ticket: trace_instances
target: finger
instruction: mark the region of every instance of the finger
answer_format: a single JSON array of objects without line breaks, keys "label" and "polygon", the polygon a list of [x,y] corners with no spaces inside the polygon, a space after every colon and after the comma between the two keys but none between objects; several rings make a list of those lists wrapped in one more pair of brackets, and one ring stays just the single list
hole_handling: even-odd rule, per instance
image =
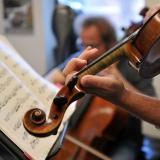
[{"label": "finger", "polygon": [[74,58],[70,60],[66,66],[63,71],[63,74],[66,76],[74,71],[78,71],[82,68],[87,64],[87,61],[85,60],[80,59],[76,58]]},{"label": "finger", "polygon": [[86,48],[81,54],[78,58],[82,59],[87,60],[87,61],[92,60],[98,57],[99,56],[98,49],[96,48],[91,48],[90,46]]},{"label": "finger", "polygon": [[91,88],[102,89],[107,86],[109,87],[110,86],[113,84],[115,77],[113,75],[109,75],[102,78],[102,77],[90,75],[85,75],[87,76],[82,77],[80,81],[80,82],[82,86],[82,87],[87,88]]},{"label": "finger", "polygon": [[88,60],[95,58],[98,56],[97,53],[98,50],[96,48],[92,49],[91,47],[87,47],[78,58],[74,58],[70,60],[66,66],[63,71],[63,73],[65,76],[73,71],[77,71],[79,70],[86,65]]}]

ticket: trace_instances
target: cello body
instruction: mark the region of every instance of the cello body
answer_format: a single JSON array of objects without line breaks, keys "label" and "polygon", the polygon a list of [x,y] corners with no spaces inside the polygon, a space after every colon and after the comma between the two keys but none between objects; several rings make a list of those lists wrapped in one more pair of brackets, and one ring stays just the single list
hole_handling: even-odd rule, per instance
[{"label": "cello body", "polygon": [[[128,119],[128,112],[101,98],[95,96],[90,99],[90,102],[88,107],[87,105],[87,110],[85,112],[77,125],[72,128],[69,129],[67,134],[79,140],[85,144],[92,147],[101,152],[103,152],[104,148],[103,143],[101,144],[99,140],[99,139],[107,141],[115,141],[118,135],[123,128],[126,123]],[[54,159],[57,160],[71,160],[69,159],[76,160],[98,160],[99,158],[89,153],[84,149],[74,144],[66,139],[65,139],[63,145],[61,149],[55,157]]]}]

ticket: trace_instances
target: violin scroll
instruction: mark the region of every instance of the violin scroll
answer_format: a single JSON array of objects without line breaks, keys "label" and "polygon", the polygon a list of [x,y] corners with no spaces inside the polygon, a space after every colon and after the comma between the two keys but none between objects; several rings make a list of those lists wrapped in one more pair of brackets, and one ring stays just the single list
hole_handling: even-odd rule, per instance
[{"label": "violin scroll", "polygon": [[74,77],[73,79],[69,81],[68,85],[64,86],[57,94],[52,103],[49,114],[48,118],[47,120],[46,115],[44,111],[40,109],[37,108],[29,110],[25,115],[23,119],[23,124],[27,131],[33,135],[41,137],[47,136],[53,134],[57,134],[58,129],[64,116],[65,112],[68,107],[72,102],[77,100],[81,98],[84,94],[83,92],[77,84],[76,86],[77,78]]},{"label": "violin scroll", "polygon": [[29,114],[30,112],[29,116],[30,114],[30,119],[32,122],[33,123],[39,125],[43,124],[43,122],[44,124],[46,120],[46,116],[44,112],[44,111],[38,108],[37,108],[30,110]]}]

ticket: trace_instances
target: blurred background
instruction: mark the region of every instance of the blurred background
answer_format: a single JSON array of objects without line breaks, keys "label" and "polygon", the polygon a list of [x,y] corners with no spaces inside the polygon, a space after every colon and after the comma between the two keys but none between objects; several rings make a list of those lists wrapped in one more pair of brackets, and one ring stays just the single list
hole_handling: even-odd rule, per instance
[{"label": "blurred background", "polygon": [[[109,20],[116,30],[116,34],[119,41],[125,34],[124,30],[132,24],[141,22],[143,18],[139,13],[145,6],[149,7],[155,4],[160,3],[160,0],[135,0],[131,1],[127,0],[102,0],[104,1],[96,0],[0,0],[0,34],[6,36],[19,53],[39,74],[44,75],[53,68],[60,64],[73,53],[79,49],[79,41],[78,37],[80,32],[81,24],[82,19],[91,15],[100,15]],[[160,152],[160,130],[156,129],[155,126],[149,124],[143,121],[143,135],[153,138],[153,142],[157,142],[152,144],[150,141],[144,140],[144,144],[142,148],[143,151],[147,152],[147,156],[149,157],[155,152],[155,154],[159,154],[157,150]],[[158,97],[160,98],[160,75],[154,78],[153,84],[155,88]]]}]

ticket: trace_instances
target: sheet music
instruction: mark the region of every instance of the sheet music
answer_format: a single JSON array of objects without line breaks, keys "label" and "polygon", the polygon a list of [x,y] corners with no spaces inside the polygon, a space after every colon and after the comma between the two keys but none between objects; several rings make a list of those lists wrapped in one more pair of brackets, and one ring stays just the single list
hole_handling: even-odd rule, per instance
[{"label": "sheet music", "polygon": [[[34,137],[27,133],[22,124],[22,119],[24,115],[30,108],[36,108],[34,107],[42,108],[47,114],[49,111],[50,105],[54,97],[58,90],[58,89],[40,76],[36,72],[17,54],[15,50],[2,41],[0,39],[0,93],[2,93],[0,99],[0,119],[1,121],[0,126],[2,131],[19,147],[25,152],[26,152],[30,155],[35,159],[40,160],[44,160],[50,149],[56,140],[59,135],[60,130],[63,128],[63,123],[61,125],[57,135],[44,138],[40,138]],[[64,122],[72,114],[75,108],[74,104],[73,107],[69,107],[68,111],[67,111],[63,120]]]}]

